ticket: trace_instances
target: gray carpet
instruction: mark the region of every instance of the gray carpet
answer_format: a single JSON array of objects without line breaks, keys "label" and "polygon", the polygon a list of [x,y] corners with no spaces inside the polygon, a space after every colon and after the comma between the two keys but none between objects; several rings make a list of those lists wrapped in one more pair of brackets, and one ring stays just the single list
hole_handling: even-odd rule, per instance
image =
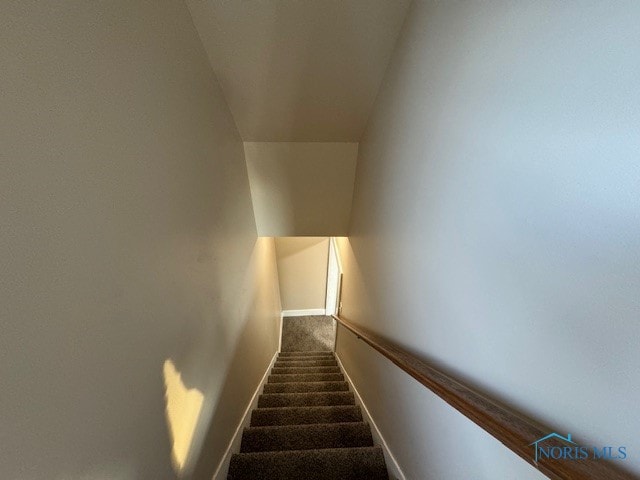
[{"label": "gray carpet", "polygon": [[[382,448],[374,445],[369,425],[365,423],[333,354],[333,336],[318,334],[319,330],[327,333],[325,321],[309,327],[293,321],[283,332],[283,349],[285,332],[290,333],[288,345],[292,348],[305,345],[306,350],[291,350],[280,353],[251,417],[250,427],[243,431],[240,453],[232,455],[228,480],[388,480]],[[314,351],[311,345],[317,345],[318,338],[323,338],[321,351]]]},{"label": "gray carpet", "polygon": [[335,322],[331,317],[325,316],[303,316],[299,317],[283,317],[283,326],[281,348],[282,352],[297,351],[297,352],[328,351],[333,351],[335,342]]}]

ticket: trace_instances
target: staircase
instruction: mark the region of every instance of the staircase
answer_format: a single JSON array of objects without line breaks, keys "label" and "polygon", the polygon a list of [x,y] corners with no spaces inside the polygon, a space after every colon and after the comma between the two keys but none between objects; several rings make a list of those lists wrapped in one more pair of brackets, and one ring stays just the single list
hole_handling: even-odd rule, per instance
[{"label": "staircase", "polygon": [[291,351],[280,353],[251,417],[250,426],[243,431],[240,453],[232,456],[227,480],[388,480],[382,449],[374,445],[369,425],[363,422],[360,407],[355,405],[354,396],[348,386],[332,352],[300,352]]}]

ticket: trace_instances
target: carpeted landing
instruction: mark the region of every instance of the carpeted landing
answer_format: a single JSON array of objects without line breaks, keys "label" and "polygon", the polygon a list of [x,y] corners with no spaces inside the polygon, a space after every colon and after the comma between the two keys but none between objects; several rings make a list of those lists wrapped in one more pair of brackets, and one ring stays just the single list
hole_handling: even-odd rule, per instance
[{"label": "carpeted landing", "polygon": [[363,422],[362,414],[354,399],[332,352],[281,352],[259,398],[257,407],[252,413],[250,427],[243,431],[240,453],[232,455],[228,480],[388,480],[382,449],[374,445],[369,425]]}]

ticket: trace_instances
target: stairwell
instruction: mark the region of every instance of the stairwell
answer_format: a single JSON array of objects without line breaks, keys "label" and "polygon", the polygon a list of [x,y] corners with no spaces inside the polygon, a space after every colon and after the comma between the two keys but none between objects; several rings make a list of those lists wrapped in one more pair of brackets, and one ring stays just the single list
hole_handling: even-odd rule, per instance
[{"label": "stairwell", "polygon": [[355,399],[332,351],[286,351],[279,354],[258,401],[257,407],[252,413],[249,427],[244,430],[239,453],[233,455],[230,464],[228,480],[289,480],[294,479],[317,480],[389,480],[382,449],[374,445],[369,425],[363,421],[361,409],[355,403]]}]

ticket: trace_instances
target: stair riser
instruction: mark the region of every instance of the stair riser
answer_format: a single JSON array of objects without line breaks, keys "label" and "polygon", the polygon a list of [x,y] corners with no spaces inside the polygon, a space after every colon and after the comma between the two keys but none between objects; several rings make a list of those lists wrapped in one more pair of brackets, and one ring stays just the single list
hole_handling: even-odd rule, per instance
[{"label": "stair riser", "polygon": [[304,407],[282,408],[258,408],[252,412],[250,426],[293,425],[328,423],[362,422],[362,416],[359,407],[353,406],[334,406],[330,407]]},{"label": "stair riser", "polygon": [[336,361],[334,356],[327,356],[325,357],[278,357],[277,360],[279,362],[302,361],[302,362],[313,361]]},{"label": "stair riser", "polygon": [[256,427],[245,429],[242,437],[241,452],[245,453],[252,452],[298,450],[337,448],[364,447],[374,446],[369,426],[365,423],[344,423],[342,424],[329,424],[263,427]]},{"label": "stair riser", "polygon": [[293,361],[279,360],[275,362],[274,367],[280,368],[285,367],[309,367],[332,366],[339,366],[335,360],[320,360],[298,361]]},{"label": "stair riser", "polygon": [[322,406],[345,405],[355,405],[353,393],[349,392],[324,392],[322,393],[274,394],[264,394],[259,397],[258,404],[258,408],[288,407],[299,406]]},{"label": "stair riser", "polygon": [[265,384],[263,391],[264,394],[277,393],[291,393],[337,391],[349,391],[348,384],[345,382],[299,382],[297,383],[273,383]]},{"label": "stair riser", "polygon": [[270,373],[274,375],[281,374],[301,374],[324,373],[342,373],[339,367],[322,366],[320,367],[286,367],[278,368],[274,367]]},{"label": "stair riser", "polygon": [[[370,426],[364,422],[361,408],[355,404],[355,398],[348,385],[333,351],[286,351],[279,354],[250,418],[250,427],[244,429],[239,453],[232,455],[227,478],[235,480],[388,480],[382,448],[374,446]],[[287,322],[283,322],[283,347],[291,349],[323,348],[313,337],[317,334],[287,330]],[[316,321],[312,318],[303,321]]]},{"label": "stair riser", "polygon": [[268,383],[305,382],[344,381],[344,376],[339,373],[318,373],[316,374],[290,374],[270,375],[268,378]]}]

